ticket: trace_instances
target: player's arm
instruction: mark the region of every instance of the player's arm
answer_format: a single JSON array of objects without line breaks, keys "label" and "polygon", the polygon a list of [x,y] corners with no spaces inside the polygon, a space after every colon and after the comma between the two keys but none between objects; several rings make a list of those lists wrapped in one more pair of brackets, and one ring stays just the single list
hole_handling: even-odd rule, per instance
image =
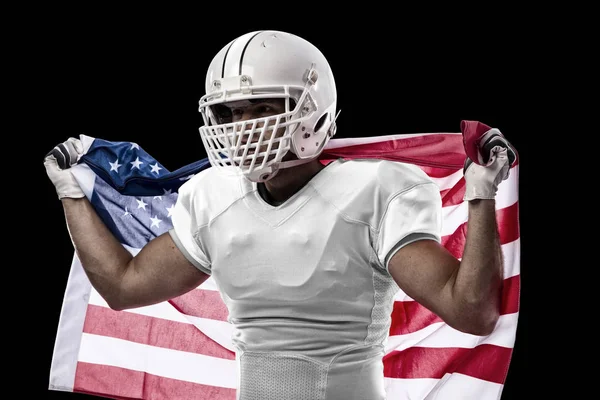
[{"label": "player's arm", "polygon": [[209,276],[190,263],[175,244],[169,233],[164,233],[149,242],[133,257],[118,241],[101,220],[88,200],[84,197],[79,199],[63,198],[62,202],[70,235],[80,261],[91,283],[112,309],[119,310],[148,305],[167,300],[185,293],[195,288],[205,281]]},{"label": "player's arm", "polygon": [[71,138],[57,146],[46,156],[44,162],[48,176],[55,186],[59,198],[62,202],[68,229],[77,254],[90,282],[112,309],[119,310],[153,304],[178,296],[196,287],[206,280],[209,276],[190,263],[175,244],[168,232],[152,240],[143,247],[135,257],[123,247],[99,217],[71,173],[70,167],[76,163],[83,150],[79,139]]},{"label": "player's arm", "polygon": [[439,242],[432,240],[419,240],[411,243],[398,250],[389,261],[388,268],[394,279],[406,294],[440,317],[449,325],[460,331],[483,336],[491,333],[497,322],[499,315],[503,277],[503,262],[497,230],[494,200],[469,201],[469,215],[465,248],[460,262]]},{"label": "player's arm", "polygon": [[468,203],[468,215],[466,240],[461,259],[457,259],[438,242],[431,240],[419,240],[402,247],[393,255],[388,264],[388,270],[400,287],[411,297],[436,314],[451,326],[459,330],[477,335],[486,335],[492,332],[499,318],[503,283],[503,260],[496,218],[495,197],[499,183],[508,178],[510,169],[510,157],[514,158],[514,150],[497,129],[492,129],[482,136],[480,153],[484,151],[488,154],[485,165],[476,164],[467,159],[464,172],[466,187],[464,198]]}]

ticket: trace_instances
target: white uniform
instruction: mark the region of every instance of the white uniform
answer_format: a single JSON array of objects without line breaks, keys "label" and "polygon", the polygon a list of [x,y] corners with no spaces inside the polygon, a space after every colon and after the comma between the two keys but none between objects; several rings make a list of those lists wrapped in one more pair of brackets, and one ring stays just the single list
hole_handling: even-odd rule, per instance
[{"label": "white uniform", "polygon": [[269,205],[259,195],[256,184],[240,176],[225,176],[213,168],[202,171],[181,187],[172,218],[173,228],[170,232],[177,245],[194,265],[214,278],[229,312],[229,320],[235,327],[233,342],[236,347],[239,377],[238,400],[372,400],[385,399],[382,356],[390,325],[393,299],[398,287],[387,270],[387,262],[392,254],[403,245],[418,239],[440,240],[441,224],[441,199],[438,188],[426,174],[414,165],[378,160],[344,160],[338,159],[321,171],[297,193],[280,206]]}]

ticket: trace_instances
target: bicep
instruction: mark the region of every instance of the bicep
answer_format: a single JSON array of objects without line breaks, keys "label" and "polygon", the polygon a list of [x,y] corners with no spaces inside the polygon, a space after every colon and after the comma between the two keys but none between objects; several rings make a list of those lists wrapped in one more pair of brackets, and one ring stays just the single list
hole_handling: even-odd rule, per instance
[{"label": "bicep", "polygon": [[460,261],[438,242],[434,240],[417,240],[402,247],[389,259],[388,270],[399,287],[410,297],[443,319],[451,313],[452,297],[452,283],[460,265]]},{"label": "bicep", "polygon": [[131,261],[122,278],[121,295],[127,298],[124,303],[136,307],[158,303],[183,294],[197,287],[207,279],[209,275],[201,271],[188,260],[177,246],[168,231],[148,242]]}]

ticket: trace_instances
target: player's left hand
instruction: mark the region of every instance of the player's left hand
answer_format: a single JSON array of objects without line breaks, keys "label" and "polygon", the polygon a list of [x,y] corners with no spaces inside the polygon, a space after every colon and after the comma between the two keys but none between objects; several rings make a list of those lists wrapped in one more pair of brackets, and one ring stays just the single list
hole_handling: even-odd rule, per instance
[{"label": "player's left hand", "polygon": [[498,186],[503,180],[507,179],[510,173],[510,168],[516,157],[516,152],[513,147],[506,139],[498,129],[492,128],[483,134],[477,143],[479,155],[478,164],[467,157],[463,170],[466,184],[466,188],[464,196],[464,201],[469,201],[477,199],[494,199],[497,192]]}]

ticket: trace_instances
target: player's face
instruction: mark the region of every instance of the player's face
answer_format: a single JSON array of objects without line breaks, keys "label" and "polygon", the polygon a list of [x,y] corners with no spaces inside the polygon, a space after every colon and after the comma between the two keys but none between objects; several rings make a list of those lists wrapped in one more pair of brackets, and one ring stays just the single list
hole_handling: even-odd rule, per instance
[{"label": "player's face", "polygon": [[[213,106],[213,111],[217,118],[220,124],[232,123],[245,121],[262,118],[285,113],[285,99],[280,98],[268,99],[243,100],[225,103],[217,106]],[[258,131],[265,126],[264,121],[260,121],[256,127],[256,132],[252,137],[250,143],[258,142],[259,137]],[[263,136],[263,142],[267,142],[273,136],[273,130],[267,129]],[[277,129],[276,137],[282,137],[285,131],[285,127]],[[276,124],[276,118],[267,122],[268,126],[272,126]],[[271,149],[276,150],[279,146],[279,142],[274,142]],[[248,143],[248,137],[242,137],[242,144]],[[267,145],[263,144],[260,151],[266,151]],[[256,149],[249,149],[248,154],[253,154]],[[236,128],[238,133],[242,129],[241,125]],[[247,129],[251,128],[251,124],[245,128]],[[258,162],[263,162],[260,156]]]}]

